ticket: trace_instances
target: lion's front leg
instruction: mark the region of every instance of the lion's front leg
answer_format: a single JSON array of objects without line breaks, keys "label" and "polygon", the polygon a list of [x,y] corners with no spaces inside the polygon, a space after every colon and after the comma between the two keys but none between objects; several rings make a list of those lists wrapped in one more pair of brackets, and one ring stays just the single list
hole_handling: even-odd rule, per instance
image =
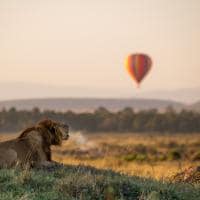
[{"label": "lion's front leg", "polygon": [[44,161],[40,163],[41,166],[46,167],[50,167],[55,166],[55,163],[50,161]]},{"label": "lion's front leg", "polygon": [[54,170],[60,168],[64,167],[62,166],[64,165],[55,161],[50,161],[52,162],[48,161],[45,161],[41,162],[34,166],[38,169],[40,169],[51,170],[49,171]]}]

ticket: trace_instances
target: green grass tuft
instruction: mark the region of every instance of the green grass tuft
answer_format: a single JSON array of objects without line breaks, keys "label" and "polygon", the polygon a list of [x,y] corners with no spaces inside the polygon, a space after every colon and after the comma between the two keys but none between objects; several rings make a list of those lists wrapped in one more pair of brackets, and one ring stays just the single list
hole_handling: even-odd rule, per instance
[{"label": "green grass tuft", "polygon": [[195,186],[184,184],[165,183],[153,180],[136,177],[131,177],[108,170],[98,170],[92,167],[80,166],[61,166],[54,169],[50,168],[46,169],[34,170],[29,171],[16,169],[4,169],[0,170],[0,199],[3,200],[76,200],[80,199],[83,200],[117,200],[115,199],[124,200],[144,200],[142,199],[157,200],[196,200],[200,199],[200,193],[199,186]]}]

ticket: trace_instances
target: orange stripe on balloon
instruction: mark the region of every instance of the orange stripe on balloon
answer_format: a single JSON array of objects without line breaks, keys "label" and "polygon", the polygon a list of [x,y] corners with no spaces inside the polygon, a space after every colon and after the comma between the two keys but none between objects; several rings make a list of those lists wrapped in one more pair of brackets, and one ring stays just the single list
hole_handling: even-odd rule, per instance
[{"label": "orange stripe on balloon", "polygon": [[131,76],[133,80],[137,80],[136,79],[135,73],[132,67],[132,62],[131,57],[128,57],[125,62],[125,65],[128,72]]}]

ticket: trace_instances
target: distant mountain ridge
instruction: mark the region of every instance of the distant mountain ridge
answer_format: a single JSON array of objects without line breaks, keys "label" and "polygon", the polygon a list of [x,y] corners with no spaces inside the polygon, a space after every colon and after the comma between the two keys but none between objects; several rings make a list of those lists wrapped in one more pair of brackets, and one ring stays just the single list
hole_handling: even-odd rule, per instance
[{"label": "distant mountain ridge", "polygon": [[111,111],[117,111],[125,108],[126,107],[130,107],[137,111],[142,110],[157,109],[163,111],[166,107],[170,106],[177,110],[179,110],[186,107],[185,106],[185,105],[181,103],[174,101],[163,100],[151,99],[147,99],[129,98],[125,99],[115,98],[82,98],[44,98],[42,99],[36,99],[16,100],[0,101],[0,109],[6,108],[7,109],[14,107],[19,110],[30,110],[34,108],[35,107],[37,107],[42,110],[46,110],[65,111],[70,110],[76,112],[91,112],[100,107],[104,107]]},{"label": "distant mountain ridge", "polygon": [[200,98],[200,87],[191,88],[173,89],[159,89],[151,90],[146,88],[136,89],[131,85],[126,87],[122,86],[121,88],[117,87],[112,88],[108,87],[101,87],[97,88],[92,85],[88,86],[71,86],[69,85],[57,86],[49,84],[44,84],[24,82],[0,82],[0,90],[1,92],[0,97],[0,101],[6,100],[19,99],[24,99],[47,98],[51,97],[58,98],[62,97],[66,98],[71,97],[78,98],[82,98],[86,97],[91,98],[128,98],[149,99],[168,100],[191,104],[197,102]]},{"label": "distant mountain ridge", "polygon": [[200,112],[200,101],[197,101],[197,102],[187,107],[191,110],[194,110],[198,112]]}]

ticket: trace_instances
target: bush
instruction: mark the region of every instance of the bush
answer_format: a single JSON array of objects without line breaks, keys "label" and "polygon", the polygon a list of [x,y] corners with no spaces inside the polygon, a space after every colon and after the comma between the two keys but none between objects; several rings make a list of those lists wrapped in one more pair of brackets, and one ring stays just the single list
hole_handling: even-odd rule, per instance
[{"label": "bush", "polygon": [[180,160],[182,157],[181,153],[179,152],[181,151],[174,149],[176,150],[173,150],[169,151],[167,156],[168,160],[172,161],[175,160]]},{"label": "bush", "polygon": [[125,156],[124,155],[124,160],[130,162],[130,161],[134,161],[136,159],[137,155],[135,154],[130,154]]},{"label": "bush", "polygon": [[148,160],[148,156],[145,154],[137,154],[136,159],[138,161],[144,161]]}]

